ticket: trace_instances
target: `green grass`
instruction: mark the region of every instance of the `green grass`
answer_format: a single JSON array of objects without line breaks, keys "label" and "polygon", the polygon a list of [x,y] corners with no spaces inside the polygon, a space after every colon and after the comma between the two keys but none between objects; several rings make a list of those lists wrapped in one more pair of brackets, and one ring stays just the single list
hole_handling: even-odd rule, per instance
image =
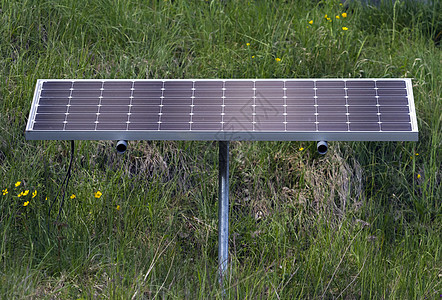
[{"label": "green grass", "polygon": [[[442,9],[439,0],[428,4],[399,1],[393,4],[387,1],[378,7],[358,5],[341,6],[335,1],[125,1],[111,0],[89,1],[4,1],[0,5],[0,189],[9,191],[0,195],[0,299],[78,299],[223,298],[217,279],[217,219],[218,158],[216,142],[132,142],[126,155],[117,155],[110,141],[77,142],[72,176],[59,222],[55,223],[61,199],[57,200],[49,217],[48,209],[60,189],[69,163],[70,143],[61,141],[25,141],[24,132],[36,78],[350,78],[403,77],[412,78],[419,129],[419,142],[333,142],[327,156],[319,157],[313,144],[302,142],[232,142],[230,169],[230,249],[231,265],[226,287],[226,298],[249,299],[271,298],[276,299],[438,299],[442,293],[441,123],[442,57],[439,43],[442,27]],[[335,19],[346,10],[348,18]],[[16,196],[25,189],[31,191],[25,196]],[[93,196],[99,189],[103,194],[99,199]]]}]

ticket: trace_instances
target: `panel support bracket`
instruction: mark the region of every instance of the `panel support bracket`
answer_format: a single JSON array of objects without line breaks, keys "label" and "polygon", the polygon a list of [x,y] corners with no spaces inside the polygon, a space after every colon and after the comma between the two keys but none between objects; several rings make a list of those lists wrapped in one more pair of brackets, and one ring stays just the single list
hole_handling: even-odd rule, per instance
[{"label": "panel support bracket", "polygon": [[219,192],[218,215],[219,219],[218,242],[219,242],[218,249],[218,255],[219,263],[218,267],[219,281],[221,288],[224,294],[224,283],[228,273],[228,265],[229,221],[229,141],[219,141]]}]

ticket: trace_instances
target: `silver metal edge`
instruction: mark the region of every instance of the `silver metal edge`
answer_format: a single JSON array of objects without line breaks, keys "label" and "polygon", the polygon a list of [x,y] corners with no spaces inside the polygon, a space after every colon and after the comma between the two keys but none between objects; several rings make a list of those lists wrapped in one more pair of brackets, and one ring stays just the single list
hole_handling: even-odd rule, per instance
[{"label": "silver metal edge", "polygon": [[369,132],[289,132],[235,132],[213,131],[186,131],[182,132],[176,131],[29,131],[26,138],[30,140],[181,140],[224,141],[315,141],[323,140],[326,141],[417,141],[418,133],[410,131]]},{"label": "silver metal edge", "polygon": [[42,82],[45,80],[38,79],[36,85],[32,102],[29,114],[26,128],[26,132],[29,131],[33,130],[33,126],[35,118],[37,108],[40,97],[41,88]]},{"label": "silver metal edge", "polygon": [[418,132],[417,116],[416,113],[414,100],[414,96],[412,86],[412,81],[410,78],[406,78],[408,79],[405,79],[407,89],[408,99],[410,114],[410,118],[413,132]]},{"label": "silver metal edge", "polygon": [[259,78],[254,79],[254,78],[235,79],[223,78],[212,78],[208,79],[198,78],[190,78],[188,79],[37,79],[42,82],[49,81],[70,81],[68,82],[87,81],[108,82],[117,81],[115,82],[122,81],[132,82],[143,81],[194,81],[312,81],[334,81],[338,80],[347,81],[380,81],[378,80],[387,81],[405,81],[410,79],[408,78],[271,78],[267,79]]}]

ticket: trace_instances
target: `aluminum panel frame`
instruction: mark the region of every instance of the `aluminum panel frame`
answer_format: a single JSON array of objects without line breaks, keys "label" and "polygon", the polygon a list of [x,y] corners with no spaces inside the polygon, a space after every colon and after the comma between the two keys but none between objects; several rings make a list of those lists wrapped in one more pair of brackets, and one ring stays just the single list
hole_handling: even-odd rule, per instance
[{"label": "aluminum panel frame", "polygon": [[[281,79],[276,79],[105,79],[38,79],[35,89],[25,133],[26,139],[31,140],[117,140],[121,139],[128,140],[200,140],[207,141],[211,140],[220,141],[233,141],[238,140],[261,141],[315,141],[319,140],[336,141],[418,141],[418,128],[411,79],[394,79],[382,78],[372,79],[368,78],[360,79]],[[75,131],[69,130],[34,130],[33,128],[43,83],[48,81],[55,82],[65,81],[68,82],[110,82],[127,81],[132,82],[143,81],[162,82],[175,81],[252,81],[256,82],[265,81],[337,81],[349,81],[403,81],[406,85],[411,127],[411,131],[311,131],[307,132],[279,131],[264,132],[250,131],[240,131],[236,132],[224,131],[193,131],[143,130],[145,131],[129,130],[79,130]]]}]

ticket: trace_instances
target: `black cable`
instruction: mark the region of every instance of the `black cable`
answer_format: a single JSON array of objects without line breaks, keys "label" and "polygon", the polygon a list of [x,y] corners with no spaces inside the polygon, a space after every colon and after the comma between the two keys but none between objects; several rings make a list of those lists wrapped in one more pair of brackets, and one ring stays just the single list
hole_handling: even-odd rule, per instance
[{"label": "black cable", "polygon": [[[62,194],[62,199],[59,210],[56,220],[56,222],[58,221],[61,211],[62,208],[64,203],[66,192],[71,174],[72,164],[73,164],[74,152],[74,142],[75,141],[71,140],[71,155],[68,169],[65,177],[62,183],[62,187],[61,188],[54,199],[49,209],[48,215],[50,219],[50,214],[53,206],[57,199],[61,191],[63,191]],[[49,222],[48,224],[48,232],[49,230]]]}]

